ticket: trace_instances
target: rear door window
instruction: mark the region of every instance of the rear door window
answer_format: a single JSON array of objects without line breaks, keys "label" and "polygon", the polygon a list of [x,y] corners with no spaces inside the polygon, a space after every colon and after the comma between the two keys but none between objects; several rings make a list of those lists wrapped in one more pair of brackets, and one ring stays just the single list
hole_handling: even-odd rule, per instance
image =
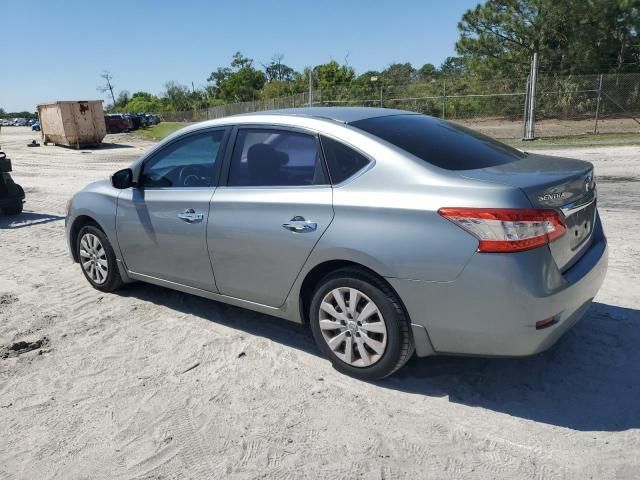
[{"label": "rear door window", "polygon": [[516,149],[467,128],[435,118],[416,114],[405,114],[371,118],[354,122],[351,125],[376,136],[394,145],[435,166],[449,170],[466,170],[484,168],[509,163],[523,158],[526,154]]},{"label": "rear door window", "polygon": [[318,141],[315,136],[298,132],[274,129],[244,128],[238,131],[231,161],[227,186],[290,186],[323,185],[328,183],[324,169]]}]

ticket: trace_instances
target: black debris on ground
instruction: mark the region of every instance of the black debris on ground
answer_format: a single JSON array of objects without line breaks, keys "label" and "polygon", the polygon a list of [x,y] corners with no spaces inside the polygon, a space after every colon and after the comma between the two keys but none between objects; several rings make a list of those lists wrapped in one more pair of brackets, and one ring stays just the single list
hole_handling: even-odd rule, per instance
[{"label": "black debris on ground", "polygon": [[42,338],[34,341],[18,341],[4,348],[0,349],[0,357],[4,359],[21,355],[41,348],[48,345],[49,341],[47,337]]}]

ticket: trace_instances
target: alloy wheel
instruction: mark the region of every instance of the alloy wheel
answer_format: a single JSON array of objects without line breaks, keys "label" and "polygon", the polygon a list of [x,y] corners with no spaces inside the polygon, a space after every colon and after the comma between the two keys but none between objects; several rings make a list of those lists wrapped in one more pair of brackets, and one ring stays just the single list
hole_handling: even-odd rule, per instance
[{"label": "alloy wheel", "polygon": [[387,345],[387,328],[380,310],[372,300],[362,292],[354,288],[340,287],[332,290],[327,293],[320,304],[319,325],[324,340],[335,355],[344,362],[354,367],[368,367],[378,362],[384,353]]},{"label": "alloy wheel", "polygon": [[80,250],[79,252],[81,265],[84,271],[95,284],[100,285],[104,284],[107,280],[109,269],[106,252],[99,238],[95,235],[91,233],[85,233],[80,241]]}]

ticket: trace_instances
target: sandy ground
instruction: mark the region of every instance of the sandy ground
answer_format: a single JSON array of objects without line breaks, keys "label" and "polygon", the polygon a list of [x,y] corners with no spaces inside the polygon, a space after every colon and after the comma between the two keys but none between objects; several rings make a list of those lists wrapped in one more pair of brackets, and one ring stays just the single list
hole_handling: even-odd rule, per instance
[{"label": "sandy ground", "polygon": [[412,359],[395,377],[372,385],[340,375],[319,354],[309,333],[304,327],[155,286],[136,284],[109,295],[92,289],[69,258],[64,237],[64,204],[74,191],[126,165],[150,145],[129,135],[108,136],[111,148],[77,151],[56,147],[26,148],[26,143],[36,136],[26,128],[3,128],[0,143],[14,161],[14,178],[27,189],[25,213],[18,218],[0,217],[0,479],[267,478],[577,478],[640,478],[640,146],[563,150],[550,153],[587,159],[596,164],[600,193],[600,210],[610,242],[610,268],[605,284],[585,318],[551,350],[535,357],[515,360],[459,358]]},{"label": "sandy ground", "polygon": [[[595,118],[587,118],[566,120],[562,119],[540,119],[536,119],[535,132],[537,137],[556,137],[594,134]],[[460,120],[449,119],[468,127],[482,132],[495,138],[508,139],[515,139],[522,138],[523,132],[523,120],[519,118],[511,120],[495,118],[473,118]],[[639,133],[640,127],[633,118],[600,117],[598,124],[598,133],[604,134],[611,133]]]}]

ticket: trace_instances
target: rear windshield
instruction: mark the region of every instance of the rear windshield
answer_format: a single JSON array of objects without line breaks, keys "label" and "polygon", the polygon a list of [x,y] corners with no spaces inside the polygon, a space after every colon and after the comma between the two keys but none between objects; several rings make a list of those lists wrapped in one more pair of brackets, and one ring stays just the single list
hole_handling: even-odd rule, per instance
[{"label": "rear windshield", "polygon": [[524,157],[527,154],[484,135],[461,126],[428,116],[407,114],[372,118],[353,122],[351,125],[374,135],[402,149],[435,166],[450,170],[465,170],[489,167],[509,163]]}]

